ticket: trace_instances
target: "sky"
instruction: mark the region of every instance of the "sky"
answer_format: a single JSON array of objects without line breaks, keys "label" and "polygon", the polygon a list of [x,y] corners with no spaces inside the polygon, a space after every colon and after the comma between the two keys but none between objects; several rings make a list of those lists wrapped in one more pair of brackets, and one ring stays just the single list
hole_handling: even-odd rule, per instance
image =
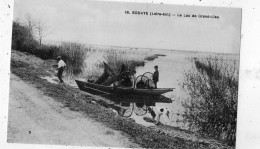
[{"label": "sky", "polygon": [[[14,19],[23,20],[28,13],[34,18],[44,21],[48,27],[49,33],[43,40],[65,41],[78,42],[88,44],[129,47],[165,49],[180,50],[209,52],[230,53],[238,54],[240,49],[241,29],[241,9],[237,8],[206,7],[198,6],[190,6],[172,5],[158,4],[115,2],[87,1],[85,0],[15,0],[14,7]],[[157,12],[175,14],[196,14],[197,18],[188,17],[139,15],[130,14],[133,11],[149,12]],[[198,15],[210,15],[219,16],[219,19],[207,18],[199,18]],[[129,11],[129,14],[125,14],[125,11]]]}]

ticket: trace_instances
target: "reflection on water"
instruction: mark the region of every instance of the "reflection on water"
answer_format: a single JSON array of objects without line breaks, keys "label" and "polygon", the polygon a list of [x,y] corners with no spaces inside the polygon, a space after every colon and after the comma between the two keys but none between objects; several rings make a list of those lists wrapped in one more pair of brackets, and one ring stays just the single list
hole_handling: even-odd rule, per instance
[{"label": "reflection on water", "polygon": [[[162,119],[162,123],[164,124],[182,128],[183,129],[187,129],[186,124],[183,123],[183,119],[182,115],[185,109],[182,106],[182,102],[188,97],[187,93],[182,90],[178,83],[183,83],[183,72],[188,71],[194,65],[193,61],[189,61],[193,58],[196,57],[200,58],[212,56],[213,57],[220,54],[191,52],[170,51],[158,54],[166,55],[167,56],[162,56],[158,58],[153,61],[147,61],[144,67],[137,68],[137,76],[142,74],[146,72],[154,72],[154,66],[158,64],[159,70],[159,77],[158,88],[176,88],[171,92],[166,93],[163,95],[171,99],[173,103],[156,103],[155,108],[167,108],[170,112],[170,119],[164,118]],[[238,55],[226,55],[222,54],[226,60],[234,59],[238,59]],[[139,120],[134,114],[132,118]]]},{"label": "reflection on water", "polygon": [[192,55],[187,55],[187,53],[179,53],[175,52],[177,53],[170,53],[164,54],[167,56],[162,56],[152,61],[147,62],[144,67],[141,67],[137,68],[137,75],[144,74],[142,73],[149,72],[153,72],[154,70],[154,66],[158,64],[159,70],[159,77],[158,88],[176,88],[171,92],[169,92],[163,95],[165,96],[172,99],[172,103],[156,103],[155,107],[158,108],[167,108],[170,112],[170,119],[167,119],[163,118],[162,121],[163,124],[172,125],[176,127],[182,127],[184,124],[180,122],[177,122],[182,120],[181,114],[184,110],[181,105],[182,97],[183,99],[187,96],[185,92],[179,87],[178,83],[182,81],[183,77],[182,74],[184,70],[188,70],[192,65],[192,63],[186,59]]}]

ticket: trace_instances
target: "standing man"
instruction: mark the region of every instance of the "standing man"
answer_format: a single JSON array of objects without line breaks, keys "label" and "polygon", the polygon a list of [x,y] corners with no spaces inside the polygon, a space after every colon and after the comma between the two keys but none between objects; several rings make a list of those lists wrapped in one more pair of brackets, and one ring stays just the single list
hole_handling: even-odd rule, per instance
[{"label": "standing man", "polygon": [[155,85],[155,89],[157,89],[157,83],[159,80],[159,75],[158,66],[156,66],[158,65],[154,66],[155,71],[153,75],[153,81]]},{"label": "standing man", "polygon": [[59,56],[57,57],[58,65],[57,71],[58,70],[57,76],[59,79],[61,84],[62,82],[63,84],[62,75],[62,74],[66,66],[65,62],[61,59],[61,56]]}]

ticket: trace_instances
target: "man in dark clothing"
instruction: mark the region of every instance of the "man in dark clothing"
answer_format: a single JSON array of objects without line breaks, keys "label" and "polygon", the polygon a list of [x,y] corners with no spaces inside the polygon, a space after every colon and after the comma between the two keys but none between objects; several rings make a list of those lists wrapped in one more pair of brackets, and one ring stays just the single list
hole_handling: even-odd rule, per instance
[{"label": "man in dark clothing", "polygon": [[133,85],[131,81],[131,78],[128,76],[124,76],[122,79],[121,86],[124,87],[132,87]]},{"label": "man in dark clothing", "polygon": [[159,75],[158,66],[156,65],[155,67],[154,65],[155,71],[153,75],[153,81],[155,85],[155,89],[157,89],[157,83],[159,80]]},{"label": "man in dark clothing", "polygon": [[[121,78],[120,82],[121,80],[120,86],[125,87],[132,87],[133,85],[133,83],[130,76],[131,76],[131,74],[128,70],[127,66],[123,64],[121,65],[120,76],[120,80]],[[133,72],[132,74],[134,74]]]},{"label": "man in dark clothing", "polygon": [[121,74],[126,71],[127,71],[127,68],[125,64],[123,64],[121,65],[120,74]]}]

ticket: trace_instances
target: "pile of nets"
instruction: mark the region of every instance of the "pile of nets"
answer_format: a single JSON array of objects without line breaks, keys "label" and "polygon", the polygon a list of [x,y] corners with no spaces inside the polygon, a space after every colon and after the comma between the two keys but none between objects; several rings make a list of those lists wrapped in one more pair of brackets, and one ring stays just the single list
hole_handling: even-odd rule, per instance
[{"label": "pile of nets", "polygon": [[153,78],[153,73],[149,72],[144,73],[143,75],[139,75],[136,79],[135,84],[136,82],[136,88],[140,88],[149,89],[155,88],[155,86],[154,82],[152,78]]}]

